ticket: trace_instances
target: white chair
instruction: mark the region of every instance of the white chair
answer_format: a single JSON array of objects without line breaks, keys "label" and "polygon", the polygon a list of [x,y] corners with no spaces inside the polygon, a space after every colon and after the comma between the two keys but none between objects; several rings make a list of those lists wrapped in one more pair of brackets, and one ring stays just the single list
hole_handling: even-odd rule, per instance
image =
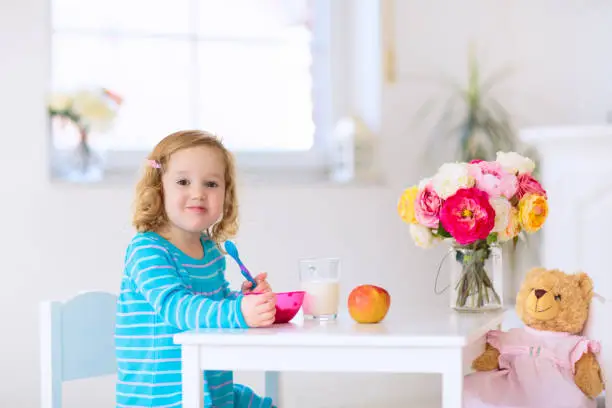
[{"label": "white chair", "polygon": [[41,386],[41,408],[60,408],[62,404],[62,383],[66,381],[103,376],[116,373],[116,362],[114,341],[115,319],[117,296],[109,292],[83,292],[65,302],[55,301],[41,302],[40,315]]},{"label": "white chair", "polygon": [[[601,351],[598,357],[598,361],[602,369],[603,378],[607,389],[609,386],[609,379],[612,374],[612,333],[610,333],[610,316],[612,316],[612,301],[596,294],[593,299],[590,307],[589,318],[582,333],[590,338],[600,341],[601,345]],[[598,408],[603,408],[605,407],[612,408],[612,392],[608,389],[598,400]]]}]

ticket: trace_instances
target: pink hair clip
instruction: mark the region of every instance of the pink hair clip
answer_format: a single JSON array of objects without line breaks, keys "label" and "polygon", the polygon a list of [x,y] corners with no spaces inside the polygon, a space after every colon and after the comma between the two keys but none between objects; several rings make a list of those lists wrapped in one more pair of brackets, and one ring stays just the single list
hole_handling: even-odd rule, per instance
[{"label": "pink hair clip", "polygon": [[160,163],[155,160],[148,160],[149,164],[152,168],[160,169],[161,167]]}]

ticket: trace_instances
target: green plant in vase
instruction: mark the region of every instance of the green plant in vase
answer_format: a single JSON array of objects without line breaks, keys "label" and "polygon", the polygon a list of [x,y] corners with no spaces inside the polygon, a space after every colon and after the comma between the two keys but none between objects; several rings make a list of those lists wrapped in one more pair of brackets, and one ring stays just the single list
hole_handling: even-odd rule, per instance
[{"label": "green plant in vase", "polygon": [[[498,151],[514,151],[531,158],[537,163],[537,156],[535,150],[520,141],[512,124],[511,115],[493,94],[494,88],[512,71],[507,66],[488,76],[483,76],[474,46],[470,46],[468,57],[468,75],[466,83],[462,84],[454,80],[447,80],[442,83],[449,89],[450,94],[443,104],[441,113],[436,121],[427,144],[427,157],[431,160],[440,160],[440,152],[444,151],[448,145],[453,149],[451,160],[467,162],[474,160],[494,161]],[[417,113],[418,119],[425,119],[434,111],[437,100],[433,99],[426,102]]]},{"label": "green plant in vase", "polygon": [[65,162],[62,166],[66,178],[74,180],[87,181],[92,178],[91,174],[97,174],[102,170],[97,168],[100,160],[96,156],[92,148],[91,141],[92,132],[107,132],[113,124],[123,100],[119,95],[104,88],[95,88],[93,89],[83,89],[72,92],[54,92],[50,94],[47,109],[51,121],[59,125],[59,129],[63,131],[76,130],[75,134],[77,139],[75,149],[70,156],[62,158]]}]

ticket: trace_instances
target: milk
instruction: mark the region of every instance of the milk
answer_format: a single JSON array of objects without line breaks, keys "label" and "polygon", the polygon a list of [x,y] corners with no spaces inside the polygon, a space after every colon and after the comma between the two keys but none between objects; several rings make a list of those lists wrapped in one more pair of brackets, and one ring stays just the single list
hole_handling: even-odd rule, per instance
[{"label": "milk", "polygon": [[338,312],[339,298],[339,280],[310,280],[301,282],[302,289],[306,292],[303,305],[303,310],[305,318],[328,319],[332,319],[336,317]]}]

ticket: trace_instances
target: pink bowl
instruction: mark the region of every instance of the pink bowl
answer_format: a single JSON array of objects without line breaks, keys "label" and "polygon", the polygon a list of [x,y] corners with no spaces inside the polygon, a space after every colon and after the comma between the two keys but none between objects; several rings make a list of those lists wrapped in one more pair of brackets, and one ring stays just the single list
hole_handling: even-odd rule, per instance
[{"label": "pink bowl", "polygon": [[[303,304],[305,292],[303,291],[294,291],[290,292],[286,292],[276,293],[276,303],[275,324],[279,323],[287,323],[294,318],[302,305]],[[248,293],[251,294],[258,294],[256,293]]]},{"label": "pink bowl", "polygon": [[275,323],[286,323],[293,319],[303,304],[305,292],[303,291],[294,291],[290,292],[286,292],[276,293],[276,306]]}]

